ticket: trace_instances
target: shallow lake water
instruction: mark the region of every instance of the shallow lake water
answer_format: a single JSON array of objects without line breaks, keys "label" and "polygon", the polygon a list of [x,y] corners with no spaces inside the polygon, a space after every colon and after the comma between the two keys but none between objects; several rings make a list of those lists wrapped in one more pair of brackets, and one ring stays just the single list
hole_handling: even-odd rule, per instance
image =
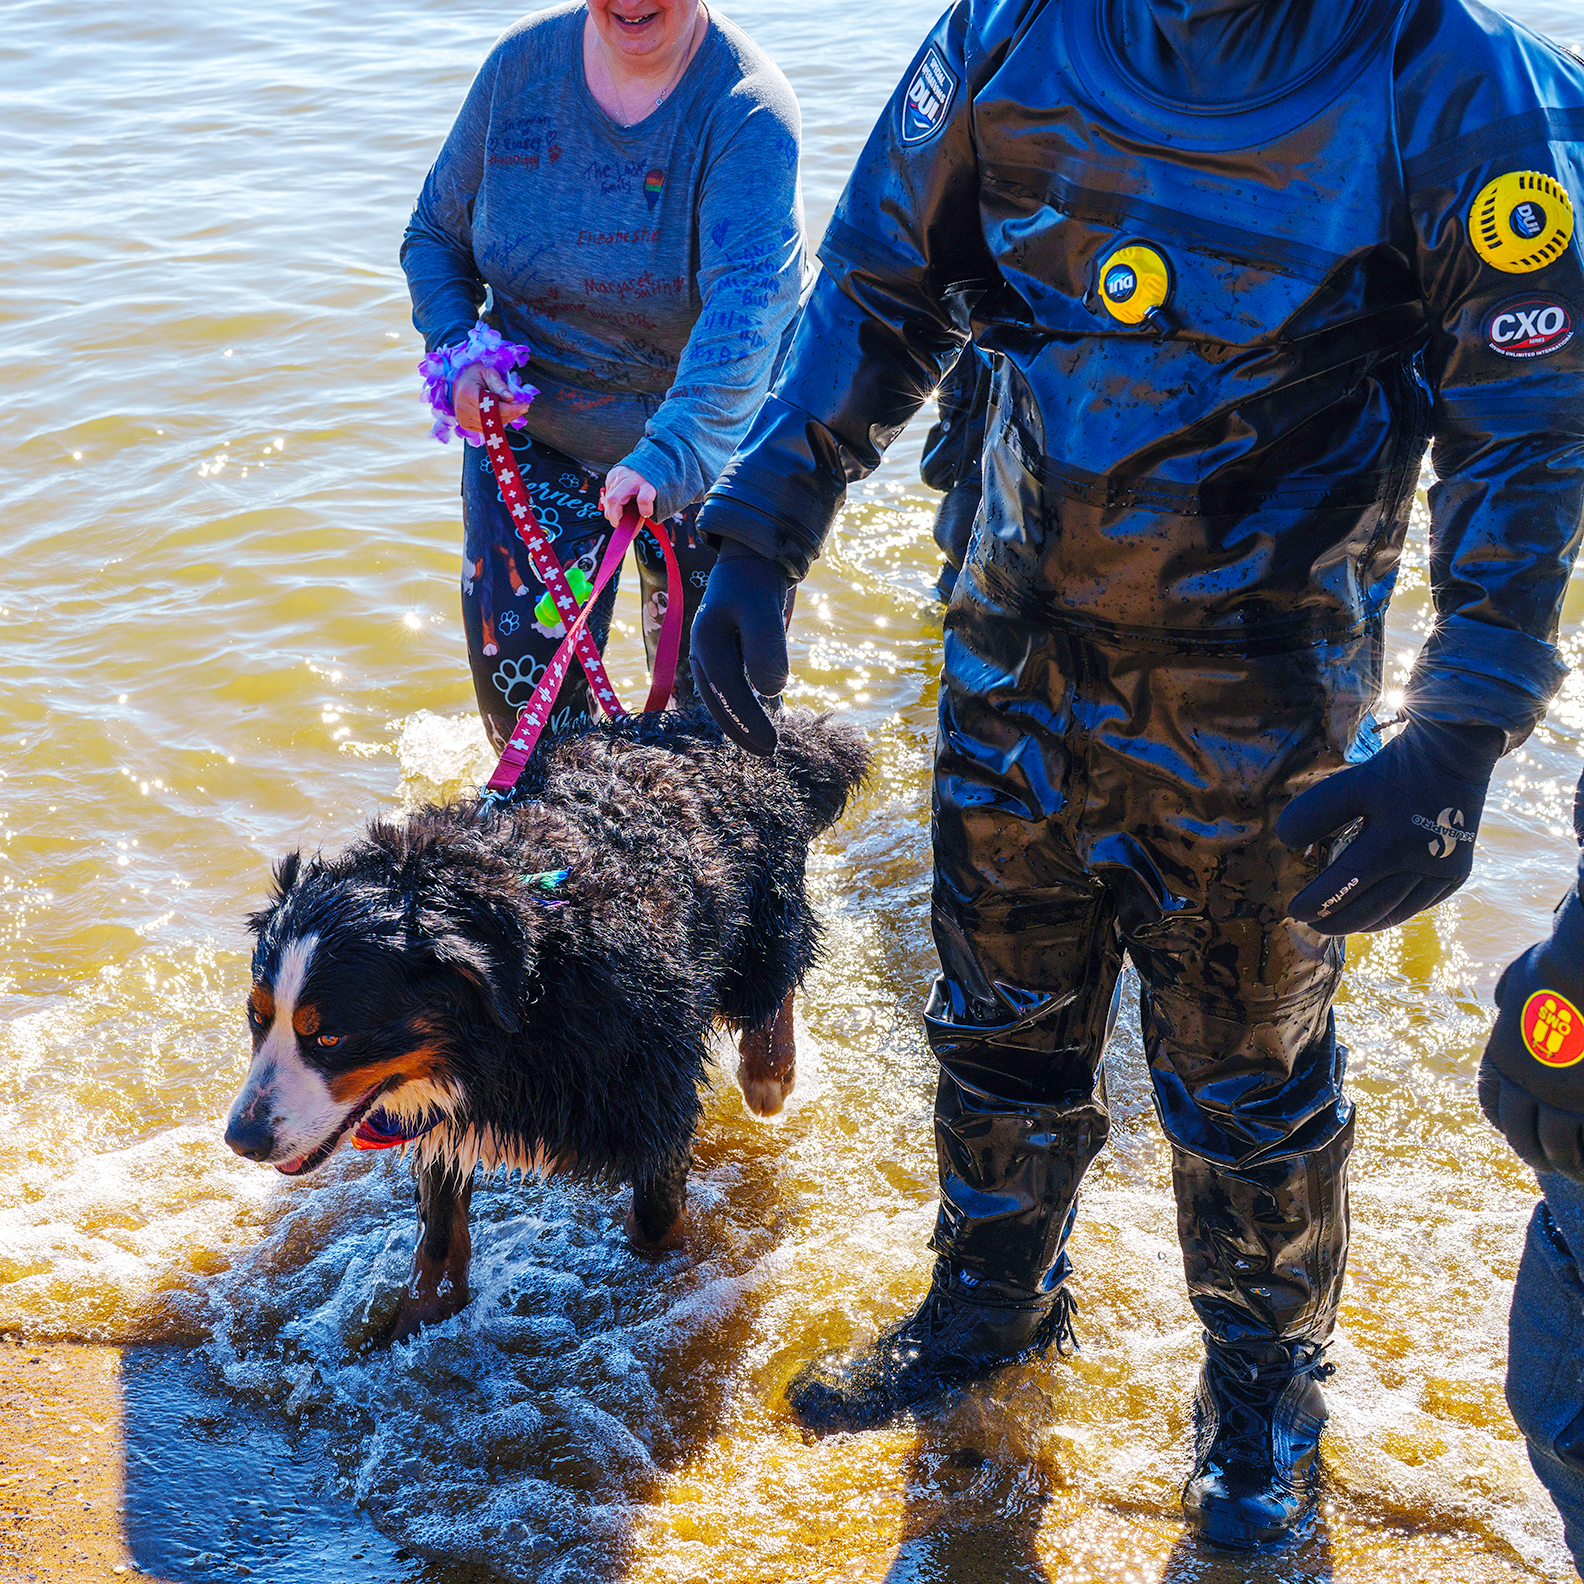
[{"label": "shallow lake water", "polygon": [[[910,1309],[927,1275],[935,1180],[928,1122],[934,1074],[916,1014],[929,978],[927,785],[941,623],[916,427],[851,503],[797,607],[792,701],[844,709],[876,743],[874,782],[810,862],[829,947],[807,990],[801,1087],[783,1120],[756,1123],[724,1074],[707,1104],[685,1247],[655,1260],[624,1249],[622,1195],[499,1179],[475,1198],[474,1303],[458,1318],[393,1351],[365,1348],[408,1265],[415,1224],[404,1166],[344,1151],[301,1184],[240,1163],[220,1143],[220,1121],[245,1064],[246,914],[284,851],[343,844],[366,820],[469,785],[486,766],[457,619],[458,456],[428,439],[397,246],[413,195],[479,60],[514,14],[475,1],[77,8],[17,0],[0,43],[5,125],[5,557],[0,577],[0,1269],[0,1514],[87,1514],[63,1468],[118,1459],[113,1521],[131,1566],[155,1577],[748,1584],[752,1581],[1442,1581],[1568,1578],[1559,1529],[1502,1402],[1506,1308],[1535,1184],[1478,1117],[1472,1082],[1496,973],[1542,930],[1573,862],[1568,812],[1584,734],[1584,684],[1572,680],[1543,728],[1497,771],[1472,882],[1433,914],[1353,947],[1338,1011],[1359,1108],[1350,1276],[1336,1349],[1325,1505],[1312,1536],[1280,1558],[1231,1562],[1184,1539],[1177,1509],[1199,1335],[1183,1293],[1165,1151],[1149,1104],[1131,987],[1107,1060],[1114,1140],[1088,1179],[1074,1241],[1081,1353],[1012,1371],[926,1420],[863,1437],[805,1440],[779,1399],[798,1362]],[[787,70],[804,108],[804,198],[817,236],[870,123],[930,19],[929,7],[745,2],[727,8]],[[1421,518],[1392,615],[1393,679],[1399,686],[1428,621]],[[629,589],[613,647],[618,680],[637,692],[640,649]],[[0,1533],[0,1577],[97,1577],[51,1569]],[[1584,37],[1573,5],[1520,8],[1564,40]],[[1564,642],[1578,664],[1576,589]]]}]

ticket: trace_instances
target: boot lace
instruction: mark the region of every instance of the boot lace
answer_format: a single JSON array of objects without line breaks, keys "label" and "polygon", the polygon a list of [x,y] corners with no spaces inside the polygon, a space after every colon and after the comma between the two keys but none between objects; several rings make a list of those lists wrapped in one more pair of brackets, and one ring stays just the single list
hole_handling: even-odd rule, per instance
[{"label": "boot lace", "polygon": [[1208,1360],[1222,1373],[1250,1384],[1276,1384],[1307,1375],[1318,1381],[1329,1379],[1336,1371],[1336,1365],[1325,1361],[1326,1344],[1294,1343],[1277,1343],[1287,1351],[1286,1365],[1257,1362],[1247,1351],[1220,1342],[1206,1333],[1204,1339]]},{"label": "boot lace", "polygon": [[1078,1309],[1076,1301],[1064,1285],[1058,1292],[1049,1312],[1040,1325],[1035,1335],[1034,1346],[1042,1357],[1048,1356],[1053,1345],[1059,1358],[1066,1358],[1069,1345],[1074,1352],[1080,1347],[1072,1321]]}]

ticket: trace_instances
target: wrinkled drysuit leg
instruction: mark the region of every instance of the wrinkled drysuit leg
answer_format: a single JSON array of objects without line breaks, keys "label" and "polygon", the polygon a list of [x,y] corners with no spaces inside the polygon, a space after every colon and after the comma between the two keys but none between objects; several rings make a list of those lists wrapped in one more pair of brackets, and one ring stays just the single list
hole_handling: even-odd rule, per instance
[{"label": "wrinkled drysuit leg", "polygon": [[1550,1172],[1539,1179],[1544,1196],[1531,1220],[1514,1289],[1510,1316],[1506,1398],[1514,1419],[1525,1438],[1530,1460],[1563,1519],[1566,1541],[1577,1569],[1584,1578],[1584,1276],[1577,1251],[1584,1250],[1584,1186]]},{"label": "wrinkled drysuit leg", "polygon": [[[1173,921],[1163,921],[1128,943],[1142,978],[1144,1036],[1158,1114],[1172,1147],[1173,1182],[1189,1297],[1208,1334],[1218,1343],[1325,1342],[1333,1330],[1345,1264],[1348,1237],[1347,1166],[1353,1140],[1353,1108],[1341,1090],[1346,1050],[1337,1043],[1329,1005],[1339,976],[1324,949],[1293,938],[1302,928],[1286,920],[1190,920],[1207,925],[1204,944],[1183,940]],[[1238,975],[1244,993],[1225,996],[1207,982],[1206,965]]]},{"label": "wrinkled drysuit leg", "polygon": [[1052,797],[1045,771],[1060,745],[1040,742],[1038,723],[1026,735],[985,700],[943,684],[934,791],[935,868],[932,921],[941,970],[925,1014],[926,1032],[941,1069],[936,1098],[935,1129],[941,1196],[932,1246],[942,1261],[936,1277],[968,1292],[1027,1298],[1056,1291],[1069,1270],[1064,1250],[1083,1173],[1106,1140],[1109,1118],[1096,1092],[1096,1073],[1122,960],[1113,916],[1103,892],[1075,871],[1045,825]]},{"label": "wrinkled drysuit leg", "polygon": [[[1144,985],[1144,1033],[1159,1114],[1171,1142],[1189,1296],[1216,1340],[1324,1339],[1333,1324],[1346,1252],[1346,1164],[1353,1126],[1328,1007],[1342,966],[1338,945],[1284,919],[1284,900],[1316,870],[1317,856],[1292,856],[1274,839],[1273,821],[1290,792],[1337,765],[1362,716],[1377,659],[1369,639],[1257,658],[1155,651],[1077,635],[1028,615],[1029,599],[1006,596],[1005,560],[994,549],[971,562],[948,623],[936,767],[934,928],[942,969],[925,1021],[943,1076],[936,1114],[943,1197],[934,1245],[955,1273],[1046,1291],[1067,1273],[1062,1247],[1083,1172],[1105,1139],[1105,1117],[1094,1082],[1123,951],[1132,955]],[[976,1121],[971,1139],[958,1119],[966,1097]]]}]

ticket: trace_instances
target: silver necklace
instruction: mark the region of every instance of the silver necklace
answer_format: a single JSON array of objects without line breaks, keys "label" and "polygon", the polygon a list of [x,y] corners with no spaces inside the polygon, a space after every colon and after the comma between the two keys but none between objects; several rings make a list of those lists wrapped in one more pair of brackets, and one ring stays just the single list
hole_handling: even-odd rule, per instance
[{"label": "silver necklace", "polygon": [[[706,15],[702,3],[697,13],[687,46],[683,51],[678,67],[670,80],[644,114],[645,116],[660,106],[673,90],[692,58],[698,37],[699,25]],[[631,126],[644,117],[632,117],[626,108],[624,96],[615,76],[609,50],[602,35],[596,30],[596,36],[599,42],[608,78],[622,114],[624,126]]]}]

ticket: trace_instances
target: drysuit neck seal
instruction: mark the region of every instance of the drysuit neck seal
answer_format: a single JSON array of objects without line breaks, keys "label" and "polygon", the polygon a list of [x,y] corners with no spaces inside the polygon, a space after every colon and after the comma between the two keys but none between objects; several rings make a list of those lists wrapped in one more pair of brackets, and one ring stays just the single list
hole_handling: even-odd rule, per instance
[{"label": "drysuit neck seal", "polygon": [[1401,8],[1397,0],[1248,0],[1073,0],[1062,7],[1062,62],[1106,109],[1163,143],[1205,148],[1245,147],[1279,137],[1317,114],[1350,84],[1390,29]]}]

